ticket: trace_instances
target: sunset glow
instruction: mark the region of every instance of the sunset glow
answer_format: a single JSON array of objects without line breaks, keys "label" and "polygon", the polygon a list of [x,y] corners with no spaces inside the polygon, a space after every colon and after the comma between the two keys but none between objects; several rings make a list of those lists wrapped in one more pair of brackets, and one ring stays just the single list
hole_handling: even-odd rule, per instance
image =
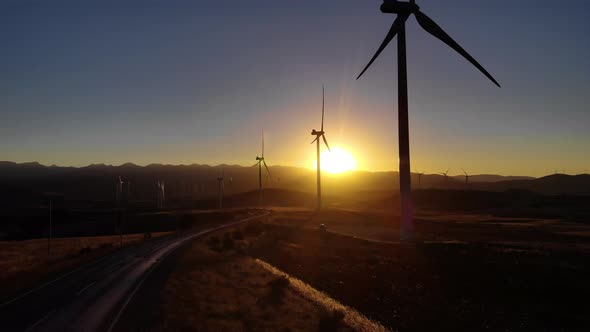
[{"label": "sunset glow", "polygon": [[[357,166],[357,163],[353,155],[349,152],[339,147],[334,147],[336,148],[332,148],[331,152],[327,150],[321,153],[321,170],[331,173],[341,173],[347,171],[355,170]],[[316,167],[315,160],[314,162],[314,167]]]}]

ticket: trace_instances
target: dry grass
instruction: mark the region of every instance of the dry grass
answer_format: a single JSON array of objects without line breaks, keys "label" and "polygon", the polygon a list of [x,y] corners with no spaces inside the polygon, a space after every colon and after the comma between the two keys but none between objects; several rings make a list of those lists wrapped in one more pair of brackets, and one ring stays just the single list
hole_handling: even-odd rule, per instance
[{"label": "dry grass", "polygon": [[321,291],[317,290],[308,284],[279,270],[273,266],[257,258],[255,262],[271,273],[281,278],[286,278],[295,289],[308,299],[324,307],[326,310],[320,320],[320,326],[325,326],[324,330],[338,322],[338,317],[342,314],[342,319],[346,325],[350,326],[356,331],[365,331],[369,332],[378,331],[387,331],[389,330],[377,322],[371,320],[361,314],[355,310],[340,303]]},{"label": "dry grass", "polygon": [[[325,312],[321,306],[303,296],[291,286],[289,280],[266,269],[253,259],[237,253],[241,245],[246,245],[246,242],[236,242],[236,250],[211,250],[206,239],[194,243],[178,257],[164,287],[161,307],[150,310],[160,316],[151,321],[159,322],[160,326],[150,326],[152,330],[238,331],[319,331],[320,323]],[[345,324],[340,324],[335,331],[351,331]]]},{"label": "dry grass", "polygon": [[[97,237],[57,238],[52,240],[50,253],[47,252],[47,239],[37,239],[21,241],[0,241],[0,283],[11,286],[0,292],[0,297],[10,295],[23,288],[29,287],[51,276],[81,263],[108,253],[120,246],[119,236],[101,236]],[[123,236],[123,245],[126,246],[143,240],[143,234],[129,234]],[[170,234],[170,232],[152,233],[153,238]]]}]

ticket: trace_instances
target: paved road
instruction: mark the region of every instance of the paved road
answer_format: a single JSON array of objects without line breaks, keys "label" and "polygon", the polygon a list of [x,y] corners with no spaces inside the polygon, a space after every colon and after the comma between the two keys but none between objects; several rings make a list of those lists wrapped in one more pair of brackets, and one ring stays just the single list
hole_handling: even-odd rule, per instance
[{"label": "paved road", "polygon": [[144,280],[157,264],[175,249],[190,240],[213,231],[266,216],[268,212],[259,215],[203,230],[181,233],[166,237],[154,239],[135,246],[124,248],[81,267],[7,302],[0,305],[0,322],[2,331],[109,331]]}]

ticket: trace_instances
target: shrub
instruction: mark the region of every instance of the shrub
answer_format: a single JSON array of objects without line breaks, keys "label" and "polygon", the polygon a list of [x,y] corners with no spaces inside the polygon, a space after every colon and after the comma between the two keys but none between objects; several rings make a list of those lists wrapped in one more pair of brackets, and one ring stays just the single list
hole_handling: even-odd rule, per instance
[{"label": "shrub", "polygon": [[79,252],[81,254],[89,254],[91,251],[91,247],[82,247]]},{"label": "shrub", "polygon": [[106,249],[111,248],[113,247],[113,243],[107,242],[108,243],[104,243],[100,244],[99,248],[102,249]]},{"label": "shrub", "polygon": [[319,331],[325,332],[339,331],[337,330],[341,327],[344,316],[343,312],[339,310],[334,310],[332,311],[328,310],[324,310],[320,313],[319,324]]},{"label": "shrub", "polygon": [[264,228],[262,224],[258,222],[254,222],[256,223],[250,223],[245,227],[244,231],[246,235],[255,236],[257,236],[261,234],[264,230]]},{"label": "shrub", "polygon": [[243,234],[242,234],[241,230],[235,230],[232,234],[233,239],[236,240],[243,240],[244,238]]},{"label": "shrub", "polygon": [[278,277],[273,280],[268,284],[270,288],[270,293],[269,291],[268,299],[271,304],[278,304],[282,303],[286,290],[290,283],[289,279],[285,276],[281,276],[283,277]]},{"label": "shrub", "polygon": [[234,248],[234,242],[230,235],[230,233],[226,233],[224,234],[223,245],[223,249],[226,250],[230,250]]},{"label": "shrub", "polygon": [[220,241],[216,236],[211,236],[213,237],[209,237],[208,241],[207,239],[207,244],[210,249],[213,250],[218,250]]}]

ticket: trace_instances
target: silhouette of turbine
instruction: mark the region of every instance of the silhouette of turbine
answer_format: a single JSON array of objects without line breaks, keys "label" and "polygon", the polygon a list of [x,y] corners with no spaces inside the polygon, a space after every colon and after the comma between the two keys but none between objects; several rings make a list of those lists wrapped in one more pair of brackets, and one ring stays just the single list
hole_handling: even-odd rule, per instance
[{"label": "silhouette of turbine", "polygon": [[265,161],[264,152],[264,132],[262,129],[262,139],[261,150],[261,154],[260,158],[259,156],[256,157],[257,163],[252,166],[258,166],[259,174],[259,191],[261,194],[262,190],[262,166],[263,164],[265,168],[269,177],[271,176],[269,169]]},{"label": "silhouette of turbine", "polygon": [[443,42],[456,51],[477,68],[496,85],[500,87],[497,81],[470,55],[439,26],[431,19],[419,10],[419,6],[415,4],[415,0],[404,2],[393,0],[384,0],[380,8],[383,13],[389,13],[398,15],[381,45],[357,78],[358,80],[396,35],[398,36],[397,44],[398,68],[398,120],[400,185],[401,207],[401,230],[400,235],[402,240],[411,240],[414,236],[414,227],[412,219],[411,185],[410,176],[410,161],[409,138],[408,113],[407,73],[406,58],[406,44],[405,23],[409,16],[414,14],[419,25],[429,33]]},{"label": "silhouette of turbine", "polygon": [[321,210],[321,185],[320,152],[320,137],[322,138],[325,144],[329,151],[331,151],[329,145],[325,136],[324,127],[324,111],[325,99],[324,92],[324,88],[322,85],[322,113],[321,130],[319,131],[312,129],[311,135],[317,137],[310,143],[312,144],[316,141],[317,155],[317,210]]},{"label": "silhouette of turbine", "polygon": [[447,186],[448,182],[448,173],[450,169],[449,170],[448,168],[446,172],[441,172],[440,174],[444,176],[444,183],[445,187]]},{"label": "silhouette of turbine", "polygon": [[165,182],[163,181],[158,181],[160,180],[156,181],[157,197],[157,207],[158,209],[162,209],[164,204],[165,198]]},{"label": "silhouette of turbine", "polygon": [[224,171],[222,167],[221,174],[217,177],[218,185],[218,208],[221,209],[222,209],[223,205],[223,201],[224,185]]},{"label": "silhouette of turbine", "polygon": [[465,185],[468,185],[470,175],[469,177],[468,173],[463,169],[461,170],[464,172],[465,176]]},{"label": "silhouette of turbine", "polygon": [[420,187],[421,182],[421,178],[424,174],[424,172],[419,172],[421,173],[417,173],[418,179],[418,184]]}]

